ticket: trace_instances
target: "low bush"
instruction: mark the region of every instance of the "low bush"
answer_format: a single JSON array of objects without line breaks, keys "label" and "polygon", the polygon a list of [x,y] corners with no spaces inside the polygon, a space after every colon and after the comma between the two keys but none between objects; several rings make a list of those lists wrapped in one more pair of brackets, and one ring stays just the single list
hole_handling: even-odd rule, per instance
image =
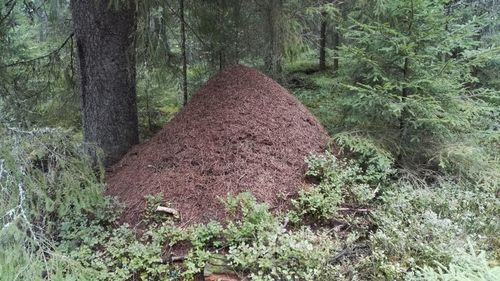
[{"label": "low bush", "polygon": [[412,272],[407,275],[406,279],[410,281],[439,281],[444,280],[457,281],[461,280],[480,281],[491,281],[498,280],[498,276],[500,276],[500,266],[496,265],[489,265],[485,252],[476,253],[472,247],[468,252],[459,252],[454,255],[451,262],[448,266],[444,266],[443,264],[437,263],[433,266],[425,266],[421,269],[415,272]]}]

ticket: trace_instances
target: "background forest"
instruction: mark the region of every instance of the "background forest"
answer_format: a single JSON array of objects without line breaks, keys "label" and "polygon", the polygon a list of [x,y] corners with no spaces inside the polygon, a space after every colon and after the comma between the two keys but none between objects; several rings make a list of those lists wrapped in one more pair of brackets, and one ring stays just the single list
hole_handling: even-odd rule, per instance
[{"label": "background forest", "polygon": [[[166,124],[205,81],[226,66],[239,63],[259,69],[283,85],[316,116],[331,136],[330,151],[306,158],[307,175],[319,180],[313,190],[300,192],[288,213],[276,215],[246,192],[227,199],[227,209],[242,211],[242,216],[228,222],[184,227],[147,212],[148,229],[141,234],[118,222],[122,206],[104,195],[104,167],[97,168],[84,151],[77,46],[69,0],[0,0],[0,280],[190,280],[209,270],[217,249],[223,249],[224,259],[231,269],[251,280],[500,280],[500,192],[499,188],[500,166],[500,39],[499,2],[495,0],[298,0],[110,1],[105,8],[119,10],[126,5],[134,8],[136,29],[134,37],[139,140],[146,141]],[[194,245],[180,266],[165,258],[169,247],[186,240]],[[147,197],[152,211],[160,202],[156,196]]]}]

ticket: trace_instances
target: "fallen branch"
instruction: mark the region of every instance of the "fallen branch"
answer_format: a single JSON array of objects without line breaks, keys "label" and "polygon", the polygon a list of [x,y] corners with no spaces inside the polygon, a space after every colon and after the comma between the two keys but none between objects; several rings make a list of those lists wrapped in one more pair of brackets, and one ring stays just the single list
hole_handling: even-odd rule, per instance
[{"label": "fallen branch", "polygon": [[180,213],[175,209],[167,207],[162,206],[158,206],[156,209],[157,212],[160,212],[168,214],[173,216],[177,218],[181,217],[180,216]]},{"label": "fallen branch", "polygon": [[339,253],[334,256],[331,261],[331,262],[335,262],[342,258],[343,257],[347,255],[352,253],[353,251],[351,249],[347,248],[345,249]]}]

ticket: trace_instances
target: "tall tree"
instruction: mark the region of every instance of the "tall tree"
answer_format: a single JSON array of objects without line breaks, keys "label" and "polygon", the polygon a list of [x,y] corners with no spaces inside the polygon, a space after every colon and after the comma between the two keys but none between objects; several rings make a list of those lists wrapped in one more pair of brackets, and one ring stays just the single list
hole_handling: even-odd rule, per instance
[{"label": "tall tree", "polygon": [[184,0],[180,0],[179,4],[180,8],[180,14],[181,34],[181,38],[182,60],[182,76],[183,82],[182,80],[183,100],[184,107],[187,103],[188,96],[187,83],[187,66],[186,45],[186,38],[185,23],[185,19]]},{"label": "tall tree", "polygon": [[322,17],[320,29],[320,39],[319,60],[319,69],[322,71],[326,69],[326,39],[327,21],[325,17],[324,13],[322,13]]},{"label": "tall tree", "polygon": [[[136,27],[136,14],[134,2],[131,0],[111,8],[107,0],[93,1],[71,0],[71,6],[79,59],[80,79],[80,88],[82,108],[84,139],[86,143],[98,145],[104,152],[104,164],[108,166],[118,161],[132,145],[138,143],[138,124],[136,102],[136,77],[134,46],[134,34]],[[91,156],[96,157],[94,149],[90,149]]]},{"label": "tall tree", "polygon": [[267,47],[268,52],[265,57],[265,63],[266,71],[272,76],[276,77],[281,71],[281,63],[282,41],[280,29],[282,8],[282,0],[268,0],[266,15],[267,23],[268,49]]},{"label": "tall tree", "polygon": [[321,19],[320,28],[320,32],[319,65],[319,69],[322,71],[326,69],[326,59],[327,37],[328,29],[331,28],[332,29],[333,41],[332,39],[334,53],[333,64],[333,68],[334,72],[338,71],[339,64],[338,55],[338,48],[340,44],[340,38],[339,29],[342,20],[341,5],[343,3],[338,0],[331,0],[321,5],[320,10]]},{"label": "tall tree", "polygon": [[343,6],[347,4],[343,1],[338,0],[334,0],[332,3],[335,5],[336,13],[337,14],[335,22],[335,26],[333,29],[333,49],[334,53],[333,64],[333,71],[337,74],[339,70],[339,48],[341,44],[341,36],[340,32],[342,23],[345,19],[345,15],[347,8]]},{"label": "tall tree", "polygon": [[338,27],[336,27],[333,34],[333,48],[334,52],[333,65],[333,70],[336,74],[338,72],[339,68],[339,53],[340,39],[340,35]]}]

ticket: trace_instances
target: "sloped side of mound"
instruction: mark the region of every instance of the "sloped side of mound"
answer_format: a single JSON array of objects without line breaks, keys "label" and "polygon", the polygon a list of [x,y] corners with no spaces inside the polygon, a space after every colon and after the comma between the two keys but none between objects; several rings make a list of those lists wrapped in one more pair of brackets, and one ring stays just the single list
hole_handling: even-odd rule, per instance
[{"label": "sloped side of mound", "polygon": [[300,103],[275,81],[253,69],[239,65],[226,68],[206,83],[176,117],[148,142],[133,148],[107,175],[107,193],[120,199],[126,206],[124,220],[133,224],[138,223],[145,206],[144,196],[162,193],[165,201],[181,213],[182,223],[189,224],[206,222],[212,219],[221,220],[225,217],[224,207],[221,199],[246,191],[252,192],[258,200],[268,202],[273,209],[279,210],[288,204],[286,199],[296,194],[304,178],[304,158],[310,153],[321,153],[324,149],[329,136],[317,121]]}]

